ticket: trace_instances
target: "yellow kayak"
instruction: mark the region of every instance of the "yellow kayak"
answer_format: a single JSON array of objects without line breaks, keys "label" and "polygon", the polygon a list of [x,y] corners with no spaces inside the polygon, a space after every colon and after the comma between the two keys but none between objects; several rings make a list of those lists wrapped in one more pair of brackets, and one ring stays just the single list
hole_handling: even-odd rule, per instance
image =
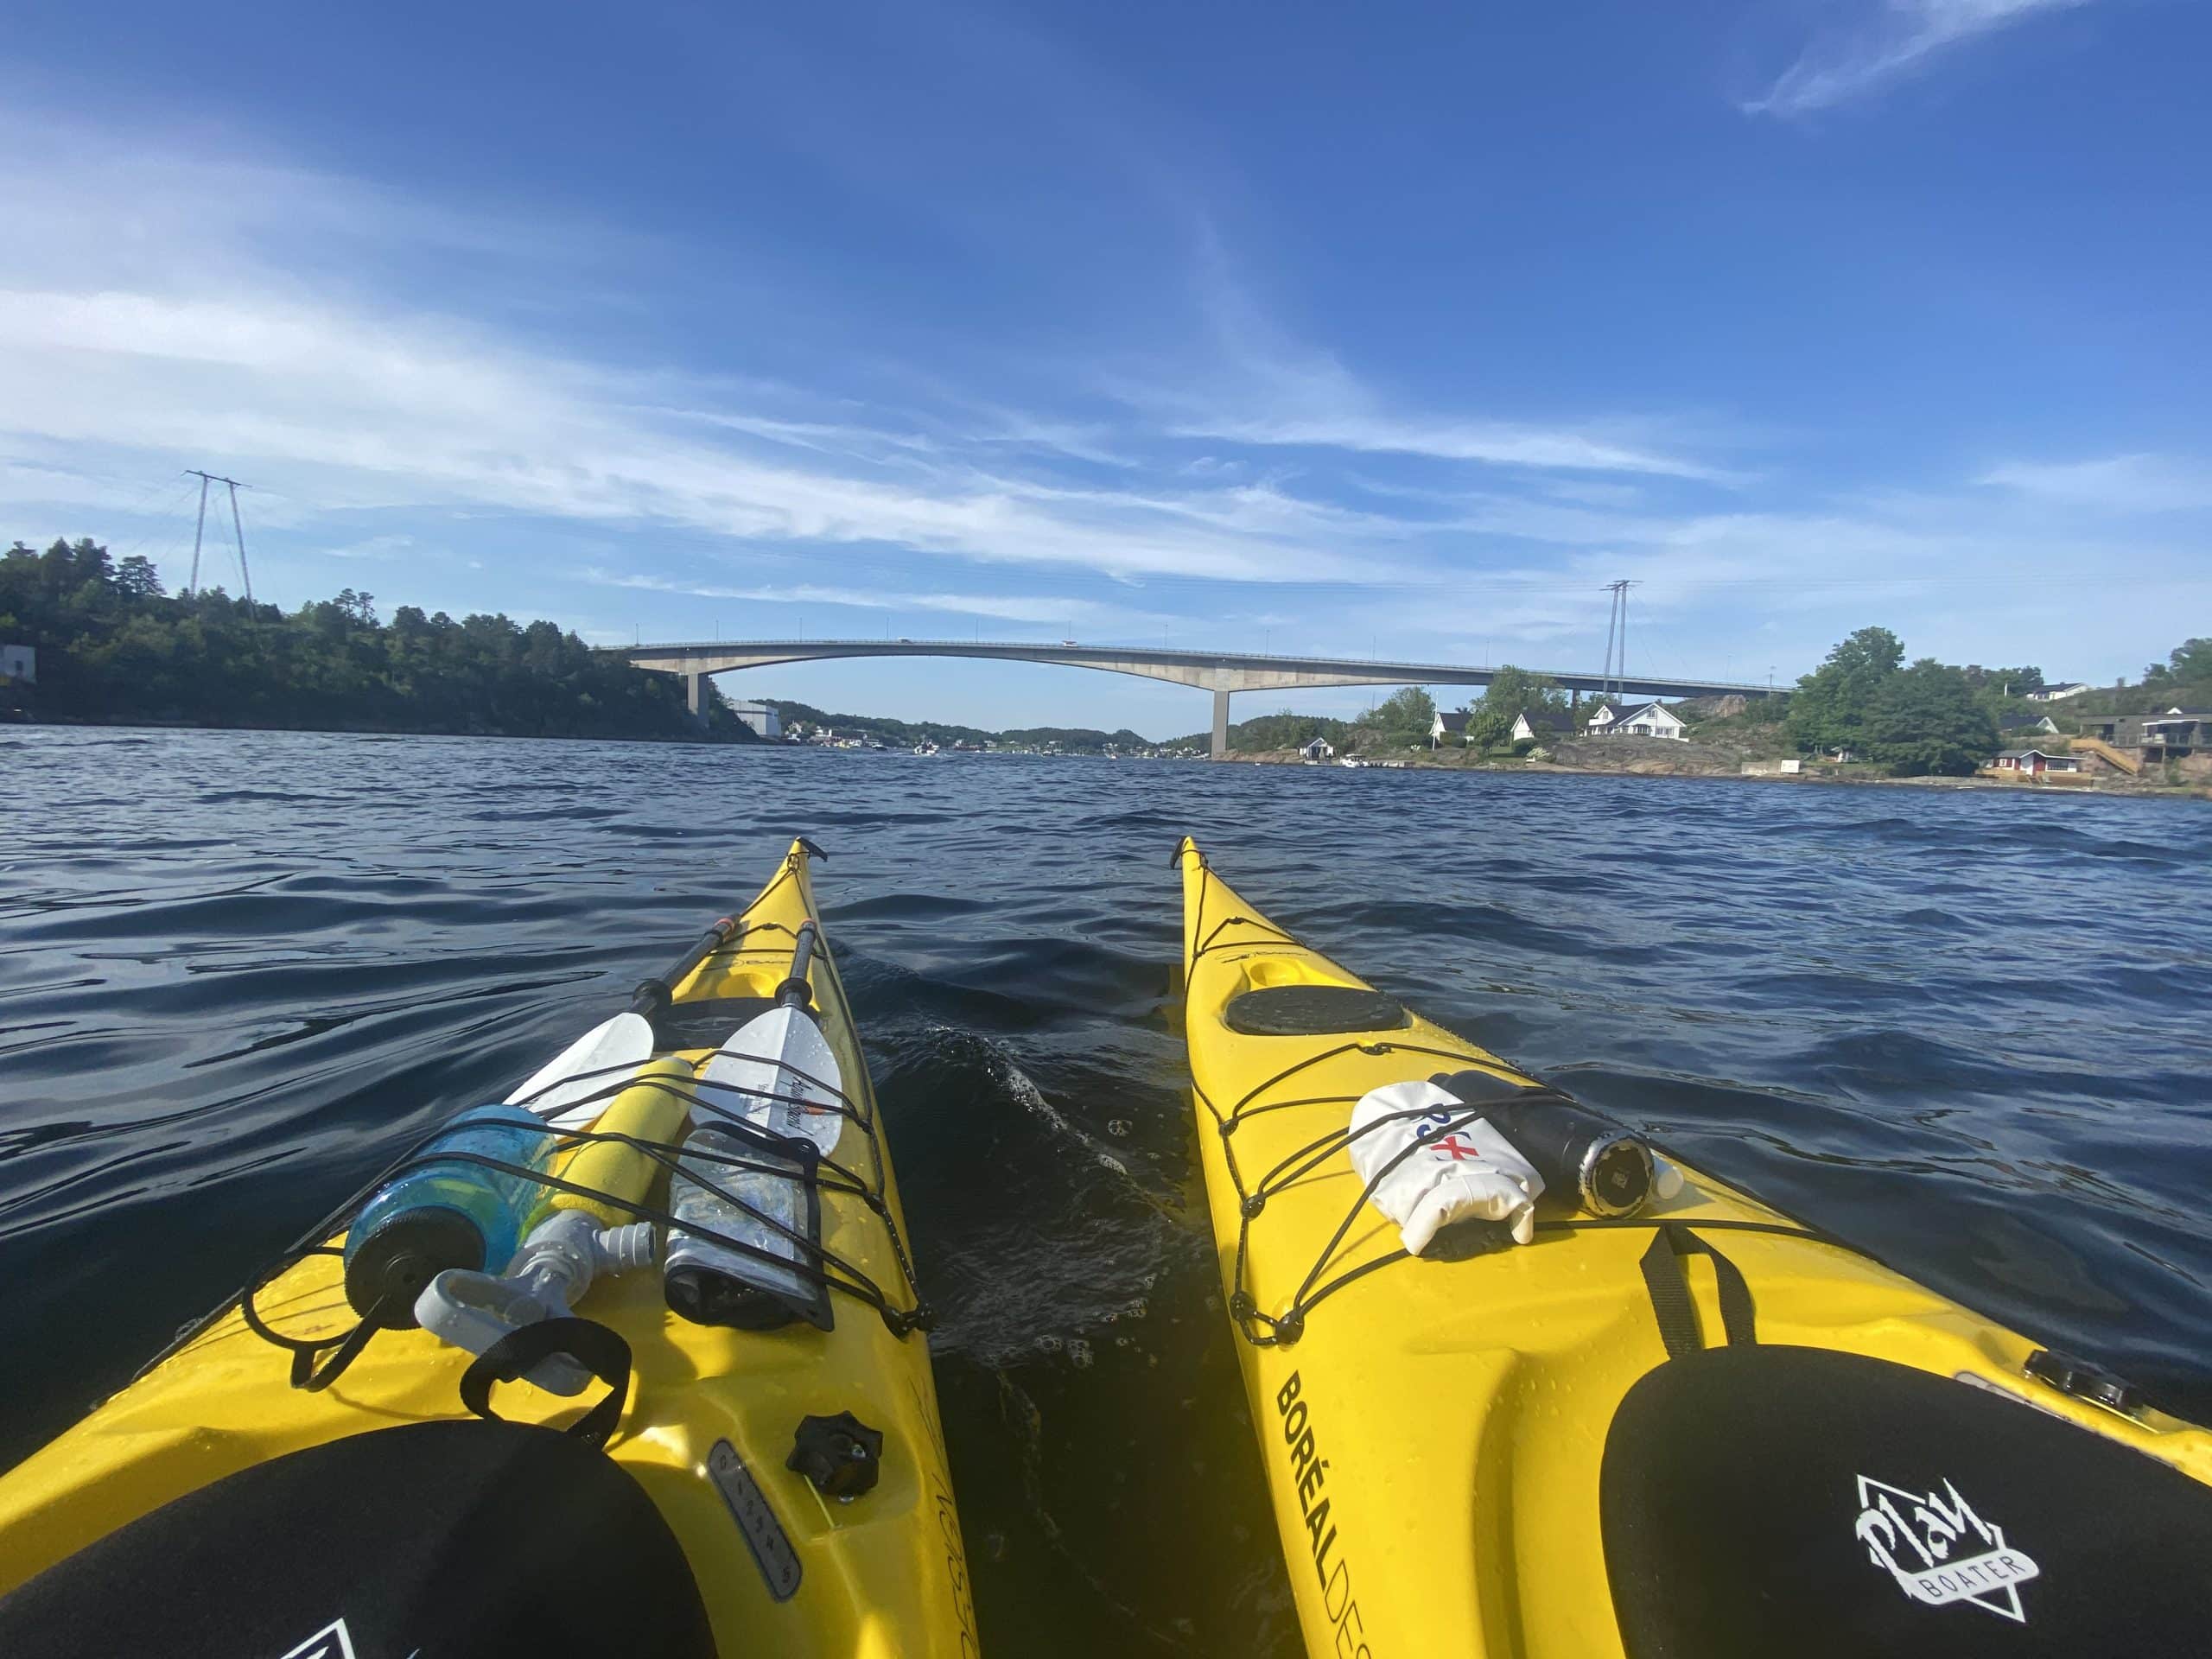
[{"label": "yellow kayak", "polygon": [[[2201,1654],[2211,1649],[2202,1569],[2212,1548],[2212,1435],[2154,1409],[2109,1371],[1999,1325],[1692,1168],[1674,1193],[1636,1136],[1590,1141],[1588,1160],[1547,1173],[1526,1243],[1503,1219],[1462,1221],[1415,1254],[1373,1199],[1395,1166],[1361,1177],[1351,1143],[1392,1116],[1361,1102],[1447,1101],[1421,1122],[1414,1155],[1471,1158],[1478,1120],[1503,1130],[1579,1104],[1409,1010],[1281,928],[1224,882],[1188,839],[1182,843],[1187,1041],[1196,1117],[1220,1268],[1277,1524],[1310,1653],[1346,1659],[1441,1659],[1445,1656],[1760,1656]],[[1625,1179],[1639,1157],[1656,1179],[1616,1205],[1599,1190],[1616,1159]]]},{"label": "yellow kayak", "polygon": [[[716,1084],[748,1021],[781,1005],[818,1051],[829,1152],[813,1165],[819,1243],[789,1249],[823,1307],[765,1329],[694,1323],[675,1313],[674,1270],[602,1268],[565,1319],[530,1326],[484,1358],[380,1314],[365,1325],[349,1300],[342,1217],[308,1236],[333,1244],[296,1255],[73,1428],[0,1479],[0,1651],[385,1656],[562,1652],[871,1656],[974,1655],[975,1622],[925,1337],[891,1162],[844,988],[819,932],[803,840],[742,914],[722,922],[601,1033],[636,1036],[637,1050],[513,1097],[562,1131],[544,1186],[597,1228],[657,1218],[664,1247],[678,1127],[749,1106],[745,1087]],[[565,1394],[538,1384],[564,1365],[589,1387]]]}]

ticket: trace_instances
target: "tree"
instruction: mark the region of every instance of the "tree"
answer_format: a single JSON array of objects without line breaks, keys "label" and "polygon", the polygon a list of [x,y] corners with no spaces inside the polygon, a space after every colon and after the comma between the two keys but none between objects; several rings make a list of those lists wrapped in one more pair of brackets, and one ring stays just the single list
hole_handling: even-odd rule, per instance
[{"label": "tree", "polygon": [[1970,664],[1963,671],[1969,686],[1977,690],[1986,690],[2003,697],[2020,697],[2043,688],[2045,683],[2042,670],[2034,666],[1984,668],[1978,664]]},{"label": "tree", "polygon": [[1549,677],[1506,664],[1496,671],[1482,701],[1491,709],[1502,712],[1509,727],[1518,715],[1541,709],[1561,709],[1567,706],[1566,696]]},{"label": "tree", "polygon": [[141,555],[129,555],[120,561],[115,571],[115,585],[121,594],[132,600],[156,599],[164,596],[164,589],[157,571],[151,561]]},{"label": "tree", "polygon": [[1977,702],[1964,671],[1924,658],[1885,677],[1866,708],[1859,740],[1868,757],[1896,776],[1969,775],[1990,760],[1999,747],[1998,733],[1988,711]]},{"label": "tree", "polygon": [[[2178,683],[2212,683],[2212,638],[2197,637],[2189,639],[2171,652],[2166,664],[2154,666],[2158,676]],[[2152,671],[2146,671],[2145,680],[2152,678]]]},{"label": "tree", "polygon": [[[1904,645],[1895,634],[1884,627],[1860,628],[1832,649],[1818,671],[1802,677],[1792,700],[1789,723],[1792,737],[1801,748],[1811,752],[1860,747],[1866,717],[1885,681],[1900,671]],[[1966,683],[1963,672],[1956,670],[1961,684]]]},{"label": "tree", "polygon": [[1517,717],[1522,714],[1540,709],[1563,710],[1567,707],[1567,695],[1548,677],[1505,664],[1496,671],[1483,696],[1467,704],[1466,741],[1468,747],[1486,752],[1505,742]]},{"label": "tree", "polygon": [[1427,741],[1433,727],[1435,710],[1432,696],[1421,687],[1406,687],[1383,701],[1363,724],[1373,728],[1385,746],[1402,747]]},{"label": "tree", "polygon": [[1471,704],[1466,711],[1468,715],[1465,741],[1470,748],[1485,752],[1503,743],[1510,734],[1515,716],[1502,707],[1493,706],[1486,696]]}]

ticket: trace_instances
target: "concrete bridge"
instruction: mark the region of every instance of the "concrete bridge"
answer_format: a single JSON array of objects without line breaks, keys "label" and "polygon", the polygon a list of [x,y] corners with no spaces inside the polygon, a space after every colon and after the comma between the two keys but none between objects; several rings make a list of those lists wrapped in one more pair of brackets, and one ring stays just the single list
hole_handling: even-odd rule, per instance
[{"label": "concrete bridge", "polygon": [[[1212,753],[1216,759],[1226,753],[1230,696],[1236,692],[1370,685],[1488,685],[1497,670],[1490,666],[1195,651],[1130,645],[1042,645],[900,639],[896,640],[754,640],[667,644],[621,649],[635,666],[684,676],[693,713],[703,715],[706,678],[719,673],[795,662],[858,658],[909,657],[963,658],[1048,664],[1122,673],[1212,691]],[[1615,675],[1609,684],[1603,674],[1532,669],[1569,690],[1593,692],[1611,689],[1630,697],[1766,696],[1770,686]]]}]

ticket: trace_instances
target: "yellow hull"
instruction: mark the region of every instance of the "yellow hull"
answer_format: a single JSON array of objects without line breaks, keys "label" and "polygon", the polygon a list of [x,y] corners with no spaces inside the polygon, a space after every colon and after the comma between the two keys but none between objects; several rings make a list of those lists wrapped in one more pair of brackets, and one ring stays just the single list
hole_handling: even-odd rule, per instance
[{"label": "yellow hull", "polygon": [[[1608,1659],[1624,1649],[1606,1586],[1599,1497],[1607,1428],[1630,1387],[1669,1358],[1639,1268],[1652,1229],[1540,1230],[1533,1243],[1460,1262],[1382,1260],[1398,1248],[1395,1229],[1359,1198],[1363,1186],[1340,1147],[1269,1191],[1255,1217],[1243,1212],[1268,1172],[1293,1173],[1370,1089],[1472,1067],[1526,1083],[1507,1062],[1416,1016],[1395,1029],[1313,1036],[1243,1035],[1224,1021],[1230,1000],[1257,987],[1365,983],[1282,931],[1218,878],[1188,840],[1182,845],[1187,1039],[1199,1141],[1225,1292],[1241,1319],[1236,1340],[1291,1581],[1311,1654],[1339,1659],[1529,1655]],[[1942,1376],[1979,1380],[2212,1483],[2212,1435],[2146,1408],[2124,1416],[2059,1393],[2023,1373],[2034,1344],[1854,1253],[1796,1230],[1788,1218],[1692,1170],[1682,1193],[1648,1213],[1691,1224],[1768,1223],[1792,1232],[1712,1231],[1757,1293],[1758,1340],[1867,1355]],[[1721,1330],[1717,1281],[1710,1267],[1694,1261],[1687,1273],[1704,1331]],[[1271,1321],[1302,1304],[1309,1310],[1294,1342],[1267,1345]],[[1315,1302],[1312,1290],[1378,1262]]]},{"label": "yellow hull", "polygon": [[[804,1324],[760,1334],[691,1325],[667,1312],[658,1272],[640,1271],[595,1286],[578,1312],[625,1337],[635,1363],[631,1402],[608,1451],[654,1501],[683,1545],[722,1652],[867,1656],[971,1655],[977,1651],[972,1605],[925,1338],[896,1335],[870,1307],[841,1296],[832,1332]],[[459,1415],[458,1382],[471,1357],[418,1330],[380,1332],[327,1393],[289,1389],[285,1356],[251,1333],[234,1310],[0,1480],[0,1593],[168,1501],[283,1454],[374,1428]],[[804,848],[796,842],[764,892],[739,918],[742,930],[672,988],[675,1001],[772,995],[789,969],[796,925],[816,913]],[[848,1411],[885,1434],[880,1484],[850,1503],[827,1498],[784,1464],[800,1417]],[[710,1450],[728,1440],[759,1483],[802,1565],[798,1592],[776,1600],[706,1465]],[[334,1255],[309,1255],[256,1298],[264,1319],[288,1337],[334,1337],[353,1325]],[[858,1199],[823,1190],[823,1244],[896,1298],[906,1282],[889,1232]],[[874,1122],[874,1099],[843,989],[825,947],[812,960],[813,1001],[856,1109]],[[902,1237],[905,1228],[887,1149],[849,1124],[836,1156],[883,1193]],[[578,1404],[518,1382],[499,1390],[497,1409],[515,1420],[562,1424],[578,1415]],[[712,1051],[677,1051],[696,1063]]]}]

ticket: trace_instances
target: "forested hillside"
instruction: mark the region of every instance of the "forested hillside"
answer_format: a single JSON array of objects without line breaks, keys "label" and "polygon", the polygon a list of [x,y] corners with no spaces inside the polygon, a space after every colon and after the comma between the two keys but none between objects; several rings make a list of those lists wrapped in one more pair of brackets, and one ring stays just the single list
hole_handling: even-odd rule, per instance
[{"label": "forested hillside", "polygon": [[260,728],[583,737],[756,741],[717,703],[703,733],[690,718],[678,677],[637,670],[544,620],[522,625],[502,614],[473,614],[461,620],[404,605],[381,623],[370,594],[348,591],[289,613],[274,605],[232,599],[218,588],[181,597],[166,595],[154,567],[142,556],[112,560],[105,547],[86,538],[37,552],[18,542],[0,557],[0,643],[30,645],[37,652],[35,684],[0,683],[0,713],[49,720]]}]

